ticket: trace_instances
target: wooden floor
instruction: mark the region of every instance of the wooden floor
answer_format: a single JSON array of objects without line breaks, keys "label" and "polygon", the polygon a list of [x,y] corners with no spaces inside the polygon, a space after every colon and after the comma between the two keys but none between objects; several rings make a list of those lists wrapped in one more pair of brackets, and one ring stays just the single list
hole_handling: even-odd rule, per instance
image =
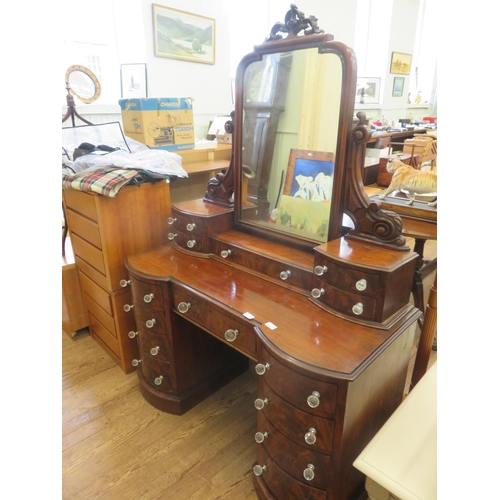
[{"label": "wooden floor", "polygon": [[[254,438],[256,418],[253,402],[256,398],[257,382],[253,364],[248,371],[181,417],[166,414],[155,409],[146,402],[140,393],[136,373],[125,375],[85,330],[72,338],[62,331],[62,480],[63,500],[188,500],[258,500],[252,485],[252,468],[257,452]],[[425,258],[433,258],[437,250],[436,242],[427,242]],[[408,389],[419,333],[418,327],[406,384]],[[432,273],[424,280],[425,304],[434,277]],[[433,350],[429,365],[436,361],[437,353]]]}]

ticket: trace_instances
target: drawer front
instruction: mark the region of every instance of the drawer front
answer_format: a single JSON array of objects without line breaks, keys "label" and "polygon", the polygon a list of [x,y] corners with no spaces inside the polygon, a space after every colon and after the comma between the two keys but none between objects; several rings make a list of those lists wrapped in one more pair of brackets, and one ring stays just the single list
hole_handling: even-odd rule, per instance
[{"label": "drawer front", "polygon": [[374,320],[376,311],[376,299],[358,294],[347,292],[331,286],[321,281],[317,288],[325,290],[318,300],[336,311],[349,316],[365,320]]},{"label": "drawer front", "polygon": [[176,230],[174,234],[176,235],[174,239],[175,244],[184,249],[194,252],[198,252],[208,254],[210,251],[210,241],[206,236],[198,235],[179,230]]},{"label": "drawer front", "polygon": [[140,350],[141,361],[139,364],[145,381],[149,383],[154,388],[159,391],[169,393],[173,393],[173,382],[172,369],[170,363],[151,357],[147,352]]},{"label": "drawer front", "polygon": [[306,485],[292,477],[280,468],[270,457],[267,453],[264,447],[259,447],[257,464],[266,467],[260,477],[267,487],[278,500],[326,500],[326,491]]},{"label": "drawer front", "polygon": [[176,219],[173,224],[169,226],[176,232],[180,232],[184,233],[191,239],[201,239],[204,234],[204,222],[203,218],[198,217],[177,212],[173,212],[172,218]]},{"label": "drawer front", "polygon": [[[327,419],[304,412],[299,410],[282,399],[261,379],[259,379],[258,392],[258,399],[264,401],[267,399],[262,410],[257,410],[262,412],[275,428],[280,432],[288,439],[299,445],[304,445],[312,450],[328,452],[332,449],[334,426],[333,420]],[[311,429],[315,429],[316,441],[313,445],[306,445],[305,436]]]},{"label": "drawer front", "polygon": [[113,311],[112,307],[111,298],[108,292],[102,288],[89,278],[82,272],[80,272],[80,282],[83,292],[89,296],[106,311],[109,315],[113,315]]},{"label": "drawer front", "polygon": [[[255,359],[256,353],[256,339],[253,323],[246,323],[235,315],[223,309],[218,307],[211,302],[188,292],[174,285],[172,287],[175,312],[190,321],[207,330],[228,344],[232,346]],[[182,313],[179,310],[179,303],[189,304],[188,312]],[[233,335],[237,331],[236,339],[231,340],[231,335]]]},{"label": "drawer front", "polygon": [[341,266],[317,254],[315,256],[315,266],[326,267],[327,269],[318,279],[333,286],[359,295],[376,296],[379,285],[379,275]]},{"label": "drawer front", "polygon": [[158,311],[163,311],[165,307],[163,291],[161,286],[143,282],[134,278],[131,281],[131,285],[134,307],[139,308],[145,312]]},{"label": "drawer front", "polygon": [[85,240],[81,238],[75,234],[72,234],[71,239],[73,250],[75,255],[80,257],[97,270],[104,275],[107,275],[102,251],[92,245]]},{"label": "drawer front", "polygon": [[153,358],[162,361],[171,362],[171,350],[167,336],[161,335],[156,335],[142,330],[138,336],[138,342],[141,350],[149,354]]},{"label": "drawer front", "polygon": [[134,315],[136,322],[136,326],[140,334],[143,333],[146,335],[150,334],[159,335],[165,334],[167,324],[164,311],[160,310],[150,310],[146,309],[141,305],[137,306],[134,306]]},{"label": "drawer front", "polygon": [[94,195],[86,193],[82,191],[67,189],[69,190],[63,190],[63,194],[65,202],[67,208],[70,208],[77,212],[79,212],[85,216],[95,221],[99,220],[98,219],[97,214]]},{"label": "drawer front", "polygon": [[230,254],[224,257],[227,262],[231,262],[253,270],[281,282],[307,290],[311,290],[313,277],[312,270],[307,270],[296,267],[254,252],[250,252],[242,248],[214,238],[212,241],[212,253],[218,256],[222,256],[222,252],[230,251]]},{"label": "drawer front", "polygon": [[92,332],[92,336],[97,335],[106,346],[120,359],[120,353],[118,340],[116,338],[94,315],[93,317],[92,311],[89,310],[89,325]]},{"label": "drawer front", "polygon": [[[292,370],[284,365],[279,361],[264,347],[260,350],[258,359],[260,364],[265,365],[269,364],[269,368],[260,377],[276,392],[293,406],[303,411],[328,418],[333,418],[335,410],[337,394],[337,385],[320,381],[307,377]],[[308,404],[308,399],[314,392],[319,393],[319,404],[315,409]]]},{"label": "drawer front", "polygon": [[94,301],[92,297],[91,297],[85,293],[83,293],[85,304],[89,313],[90,313],[113,335],[116,339],[117,335],[115,320],[113,316],[105,311],[98,303]]},{"label": "drawer front", "polygon": [[99,227],[96,222],[84,217],[80,214],[69,209],[66,212],[66,216],[69,227],[72,233],[78,235],[100,249],[102,249]]},{"label": "drawer front", "polygon": [[100,286],[105,289],[109,290],[109,284],[107,276],[98,271],[88,263],[77,255],[75,255],[75,262],[79,270],[83,271],[84,273]]},{"label": "drawer front", "polygon": [[[328,484],[329,468],[329,464],[330,458],[329,454],[325,454],[313,451],[304,441],[305,446],[300,446],[289,440],[276,429],[275,429],[262,412],[259,412],[257,422],[258,429],[266,429],[268,435],[259,446],[264,446],[267,452],[274,462],[290,475],[296,479],[312,486],[322,489],[326,489]],[[304,478],[304,471],[311,463],[314,468],[314,478],[309,481]]]}]

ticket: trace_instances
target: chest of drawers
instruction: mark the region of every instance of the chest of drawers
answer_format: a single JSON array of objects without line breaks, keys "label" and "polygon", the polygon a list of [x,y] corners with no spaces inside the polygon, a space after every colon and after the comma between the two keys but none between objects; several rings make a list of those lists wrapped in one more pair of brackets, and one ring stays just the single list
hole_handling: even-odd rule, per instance
[{"label": "chest of drawers", "polygon": [[128,309],[132,302],[127,271],[123,260],[129,254],[148,250],[167,243],[167,220],[170,214],[170,195],[169,184],[161,182],[156,184],[144,184],[140,186],[131,186],[123,188],[115,198],[74,190],[63,190],[63,199],[69,231],[92,336],[126,374],[135,369],[131,361],[137,357],[137,342],[128,337],[128,333],[135,330],[134,314]]}]

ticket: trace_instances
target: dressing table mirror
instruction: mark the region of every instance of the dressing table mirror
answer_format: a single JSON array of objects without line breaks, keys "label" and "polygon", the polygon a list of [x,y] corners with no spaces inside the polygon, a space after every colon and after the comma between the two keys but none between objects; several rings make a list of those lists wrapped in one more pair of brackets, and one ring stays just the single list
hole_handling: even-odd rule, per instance
[{"label": "dressing table mirror", "polygon": [[[371,135],[361,113],[353,123],[357,63],[352,49],[320,30],[316,17],[303,14],[293,3],[283,22],[275,24],[267,40],[242,59],[237,71],[235,109],[225,129],[233,134],[230,168],[209,181],[205,198],[172,204],[167,246],[126,258],[133,300],[129,307],[136,320],[137,331],[130,334],[131,342],[138,342],[140,357],[134,360],[142,395],[153,407],[179,416],[250,367],[257,378],[254,489],[260,500],[354,500],[364,497],[364,476],[351,464],[402,401],[416,321],[422,315],[409,301],[416,256],[405,244],[400,217],[369,200],[363,188],[362,175],[366,145]],[[343,225],[346,216],[352,221],[351,228]]]}]

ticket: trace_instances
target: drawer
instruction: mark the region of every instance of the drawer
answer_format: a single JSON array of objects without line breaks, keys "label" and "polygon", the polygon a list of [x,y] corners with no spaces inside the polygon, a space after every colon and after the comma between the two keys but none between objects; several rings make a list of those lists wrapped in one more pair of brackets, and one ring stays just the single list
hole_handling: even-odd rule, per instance
[{"label": "drawer", "polygon": [[[253,324],[245,321],[242,315],[238,315],[219,306],[200,295],[199,296],[185,290],[173,284],[172,288],[175,312],[200,327],[208,331],[228,344],[255,359],[256,353],[256,338]],[[179,303],[187,304],[188,308],[185,313],[179,312]],[[232,338],[236,332],[236,338]]]},{"label": "drawer", "polygon": [[169,226],[173,232],[181,232],[185,234],[189,239],[194,238],[201,239],[205,232],[204,228],[205,226],[203,218],[177,212],[174,212],[172,216],[174,220],[173,224]]},{"label": "drawer", "polygon": [[89,324],[93,338],[96,334],[102,342],[120,359],[120,355],[119,344],[117,338],[94,316],[89,309]]},{"label": "drawer", "polygon": [[83,294],[86,307],[87,307],[88,312],[92,314],[116,339],[117,335],[115,320],[112,314],[110,314],[103,309],[98,303],[93,300],[93,298],[88,295],[84,292]]},{"label": "drawer", "polygon": [[92,299],[110,315],[114,315],[113,314],[111,299],[109,293],[98,285],[88,277],[82,272],[79,273],[82,291],[92,298]]},{"label": "drawer", "polygon": [[322,257],[316,253],[315,258],[315,270],[317,266],[328,268],[317,278],[335,287],[360,295],[376,296],[379,285],[379,275],[341,266],[336,263]]},{"label": "drawer", "polygon": [[94,221],[82,216],[81,214],[70,209],[66,210],[66,217],[71,233],[79,236],[100,249],[102,249],[100,234],[98,224]]},{"label": "drawer", "polygon": [[[288,439],[299,445],[303,445],[314,451],[319,451],[330,452],[332,447],[334,428],[334,421],[310,414],[299,410],[282,399],[261,379],[259,379],[258,390],[258,398],[263,401],[267,400],[262,409],[258,411],[263,413],[273,426]],[[315,429],[316,441],[313,445],[308,445],[305,440],[305,436],[311,429]]]},{"label": "drawer", "polygon": [[142,330],[137,337],[140,349],[145,352],[150,354],[154,358],[160,361],[164,361],[171,362],[171,349],[168,338],[164,335],[156,335]]},{"label": "drawer", "polygon": [[305,484],[292,477],[280,468],[270,457],[267,453],[264,447],[259,447],[257,464],[261,466],[265,466],[265,470],[261,474],[258,479],[264,482],[267,487],[277,500],[326,500],[326,491]]},{"label": "drawer", "polygon": [[[329,418],[333,418],[335,410],[337,394],[337,385],[313,379],[298,373],[290,369],[279,361],[263,346],[259,353],[258,360],[260,364],[264,365],[269,364],[269,368],[265,370],[264,374],[260,376],[270,387],[289,403],[300,410]],[[308,399],[314,392],[319,393],[319,404],[315,409],[308,404]]]},{"label": "drawer", "polygon": [[[312,486],[322,489],[326,489],[328,484],[330,455],[313,451],[309,445],[304,441],[305,446],[301,446],[289,440],[275,428],[271,424],[262,412],[258,412],[257,425],[257,429],[263,429],[262,433],[267,432],[267,436],[259,446],[264,446],[267,452],[272,459],[278,466],[296,479]],[[309,481],[304,478],[304,471],[310,463],[314,468],[314,478]]]},{"label": "drawer", "polygon": [[162,287],[135,279],[131,279],[131,284],[132,294],[134,306],[139,308],[146,313],[153,311],[163,311],[165,307],[163,292]]},{"label": "drawer", "polygon": [[217,239],[215,236],[212,240],[212,253],[218,256],[223,256],[222,252],[231,252],[224,258],[227,262],[236,264],[263,274],[278,281],[307,290],[312,289],[312,284],[313,274],[311,269],[304,269],[288,263],[270,257],[256,252],[252,252],[242,247]]},{"label": "drawer", "polygon": [[210,253],[210,241],[206,236],[198,235],[179,230],[175,230],[174,234],[175,234],[174,242],[180,247],[187,250],[194,252],[198,252],[207,254]]},{"label": "drawer", "polygon": [[102,251],[89,243],[75,234],[71,234],[71,239],[74,255],[80,257],[97,270],[101,273],[105,275],[107,274],[104,262],[104,257]]},{"label": "drawer", "polygon": [[147,335],[151,333],[157,335],[165,335],[167,330],[167,322],[165,316],[165,312],[161,310],[150,310],[146,308],[141,304],[137,306],[134,305],[133,313],[135,318],[136,324],[139,334],[143,333]]},{"label": "drawer", "polygon": [[141,349],[140,352],[140,357],[141,361],[139,364],[144,380],[157,390],[162,392],[171,393],[173,392],[173,377],[171,363],[157,359],[152,357],[147,353]]},{"label": "drawer", "polygon": [[95,199],[93,195],[81,191],[68,189],[69,190],[63,190],[63,194],[66,206],[68,208],[72,209],[93,220],[96,221],[98,220],[96,207],[95,203]]},{"label": "drawer", "polygon": [[100,286],[108,290],[109,286],[108,279],[106,275],[98,271],[88,263],[77,255],[75,255],[75,262],[79,270],[83,271],[86,275]]},{"label": "drawer", "polygon": [[318,300],[338,312],[349,316],[365,320],[375,320],[376,307],[377,303],[375,298],[364,296],[358,293],[351,293],[331,286],[325,283],[320,281],[317,288],[325,290]]}]

